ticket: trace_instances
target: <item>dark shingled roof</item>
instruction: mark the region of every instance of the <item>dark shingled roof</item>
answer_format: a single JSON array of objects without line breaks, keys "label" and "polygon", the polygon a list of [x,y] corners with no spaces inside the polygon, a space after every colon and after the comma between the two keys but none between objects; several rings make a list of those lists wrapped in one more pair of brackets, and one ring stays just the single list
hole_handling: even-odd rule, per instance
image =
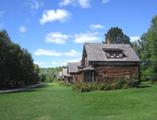
[{"label": "dark shingled roof", "polygon": [[82,65],[81,64],[80,62],[75,62],[71,63],[68,63],[67,67],[68,65],[68,72],[71,73],[77,73],[78,71],[78,66]]},{"label": "dark shingled roof", "polygon": [[[84,45],[87,55],[87,59],[90,61],[125,61],[140,62],[140,59],[139,58],[134,51],[132,47],[128,44],[110,44],[94,43],[85,43],[85,45]],[[126,56],[126,57],[119,59],[109,59],[106,57],[106,53],[105,53],[104,49],[119,49],[123,51],[123,52]]]}]

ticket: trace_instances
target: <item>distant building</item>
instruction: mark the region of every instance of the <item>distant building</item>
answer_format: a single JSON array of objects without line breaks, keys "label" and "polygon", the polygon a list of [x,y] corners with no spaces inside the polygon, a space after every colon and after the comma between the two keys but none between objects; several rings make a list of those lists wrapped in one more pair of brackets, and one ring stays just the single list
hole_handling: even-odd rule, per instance
[{"label": "distant building", "polygon": [[72,78],[71,77],[67,72],[67,68],[63,68],[61,72],[59,72],[60,79],[64,81],[66,83],[72,83]]}]

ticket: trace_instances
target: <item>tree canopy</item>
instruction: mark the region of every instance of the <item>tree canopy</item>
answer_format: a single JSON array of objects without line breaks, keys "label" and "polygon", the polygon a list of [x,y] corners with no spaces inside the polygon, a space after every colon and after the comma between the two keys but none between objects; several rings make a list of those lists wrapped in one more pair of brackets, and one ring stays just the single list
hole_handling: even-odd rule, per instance
[{"label": "tree canopy", "polygon": [[121,29],[117,27],[111,27],[105,35],[105,39],[104,43],[119,44],[117,43],[124,44],[130,44],[130,40],[128,36],[123,33],[122,29]]},{"label": "tree canopy", "polygon": [[21,48],[19,45],[12,42],[7,33],[4,29],[3,31],[0,31],[0,88],[15,88],[22,87],[33,84],[38,83],[39,80],[38,71],[37,69],[39,69],[37,66],[33,64],[33,60],[30,53],[25,49]]},{"label": "tree canopy", "polygon": [[151,25],[147,32],[145,33],[141,36],[141,40],[133,43],[133,46],[135,50],[141,59],[142,63],[141,62],[141,67],[142,79],[145,80],[151,80],[152,82],[157,81],[157,16],[153,17],[153,18],[151,22]]}]

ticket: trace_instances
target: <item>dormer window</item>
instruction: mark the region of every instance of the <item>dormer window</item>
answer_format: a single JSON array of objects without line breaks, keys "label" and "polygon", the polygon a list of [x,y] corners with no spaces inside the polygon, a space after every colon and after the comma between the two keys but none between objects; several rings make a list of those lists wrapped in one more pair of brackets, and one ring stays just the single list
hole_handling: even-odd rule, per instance
[{"label": "dormer window", "polygon": [[112,48],[105,48],[103,49],[106,55],[107,59],[123,59],[125,56],[126,58],[126,56],[123,51],[124,50]]}]

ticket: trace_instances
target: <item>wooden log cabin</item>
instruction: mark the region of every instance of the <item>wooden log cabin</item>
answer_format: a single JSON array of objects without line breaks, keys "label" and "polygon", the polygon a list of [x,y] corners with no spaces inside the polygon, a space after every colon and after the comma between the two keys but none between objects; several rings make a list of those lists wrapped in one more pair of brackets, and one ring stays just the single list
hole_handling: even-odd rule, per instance
[{"label": "wooden log cabin", "polygon": [[85,43],[83,47],[82,59],[81,62],[73,63],[68,63],[67,70],[68,73],[71,78],[73,83],[82,82],[103,82],[107,80],[122,78],[133,79],[133,78],[140,79],[140,69],[139,64],[140,66],[140,60],[132,48],[129,44],[111,44],[93,43]]}]

